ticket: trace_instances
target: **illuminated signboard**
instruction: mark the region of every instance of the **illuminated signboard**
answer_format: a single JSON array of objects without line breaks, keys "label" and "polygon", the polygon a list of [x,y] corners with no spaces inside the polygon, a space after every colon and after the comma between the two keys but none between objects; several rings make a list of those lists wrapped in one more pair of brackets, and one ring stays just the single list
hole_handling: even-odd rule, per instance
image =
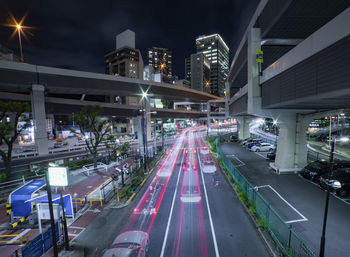
[{"label": "illuminated signboard", "polygon": [[65,167],[49,167],[48,170],[49,180],[49,184],[52,186],[66,186],[68,185],[67,168]]}]

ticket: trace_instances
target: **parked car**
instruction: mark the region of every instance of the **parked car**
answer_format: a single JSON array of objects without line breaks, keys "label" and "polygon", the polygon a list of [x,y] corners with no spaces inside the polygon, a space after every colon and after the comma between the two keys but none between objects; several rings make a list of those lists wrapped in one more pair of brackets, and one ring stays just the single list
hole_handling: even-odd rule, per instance
[{"label": "parked car", "polygon": [[247,146],[249,144],[254,142],[258,140],[259,139],[247,139],[243,141],[242,144],[243,146]]},{"label": "parked car", "polygon": [[349,194],[350,192],[350,169],[349,167],[347,168],[340,168],[336,170],[335,170],[331,173],[326,174],[321,176],[319,181],[320,183],[321,188],[326,189],[328,188],[329,190],[334,192],[338,195],[341,196],[345,196]]},{"label": "parked car", "polygon": [[[318,182],[320,178],[320,176],[324,175],[330,172],[330,163],[326,161],[321,161],[317,160],[309,164],[301,170],[300,175],[307,179]],[[340,168],[350,167],[350,162],[340,161],[336,162],[335,162],[333,166],[333,170],[336,170]]]},{"label": "parked car", "polygon": [[270,152],[267,154],[267,158],[272,161],[275,160],[276,156],[276,148],[275,150]]},{"label": "parked car", "polygon": [[111,257],[115,256],[122,257],[145,257],[149,247],[149,237],[147,233],[142,231],[128,231],[119,235],[114,241],[111,248],[104,252],[103,257]]},{"label": "parked car", "polygon": [[262,143],[266,143],[262,140],[255,140],[251,142],[246,145],[248,149],[251,149],[253,146],[258,145]]},{"label": "parked car", "polygon": [[247,138],[243,140],[239,143],[242,145],[244,145],[249,141],[254,140],[251,138]]},{"label": "parked car", "polygon": [[274,145],[267,143],[259,143],[255,145],[254,144],[251,148],[251,151],[258,152],[267,151],[271,152],[274,151],[275,147]]},{"label": "parked car", "polygon": [[230,137],[230,141],[233,142],[238,142],[239,139],[237,135],[231,135]]}]

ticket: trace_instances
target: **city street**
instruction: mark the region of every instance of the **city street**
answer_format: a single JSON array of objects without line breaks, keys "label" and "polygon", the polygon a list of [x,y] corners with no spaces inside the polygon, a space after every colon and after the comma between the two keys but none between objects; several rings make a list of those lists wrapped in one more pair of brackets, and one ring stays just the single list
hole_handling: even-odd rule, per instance
[{"label": "city street", "polygon": [[[232,256],[232,252],[239,256],[263,256],[269,255],[252,222],[224,176],[216,166],[215,161],[209,152],[201,134],[193,129],[187,129],[178,138],[159,166],[155,175],[144,190],[134,200],[130,206],[122,209],[111,209],[107,207],[74,242],[86,248],[87,256],[98,256],[102,254],[104,249],[109,247],[115,237],[124,231],[133,230],[141,230],[150,234],[150,241],[149,256]],[[105,240],[96,240],[96,238],[105,238]]]},{"label": "city street", "polygon": [[[231,159],[233,163],[252,184],[257,186],[259,192],[271,205],[286,222],[291,225],[294,229],[309,245],[314,250],[318,252],[320,243],[325,201],[325,192],[320,189],[318,185],[312,183],[296,174],[277,175],[269,166],[269,162],[266,158],[266,153],[257,153],[247,150],[237,143],[222,143],[221,148],[227,157]],[[350,222],[348,218],[348,214],[350,210],[350,204],[345,200],[334,196],[330,197],[326,238],[326,256],[347,256],[350,249],[348,242],[348,236],[350,229]]]}]

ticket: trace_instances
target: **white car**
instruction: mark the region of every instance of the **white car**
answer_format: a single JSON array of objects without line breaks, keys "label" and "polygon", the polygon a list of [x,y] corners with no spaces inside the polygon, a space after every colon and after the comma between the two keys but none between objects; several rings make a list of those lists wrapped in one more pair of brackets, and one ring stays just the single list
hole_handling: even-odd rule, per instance
[{"label": "white car", "polygon": [[272,152],[275,148],[275,146],[271,144],[267,143],[262,143],[255,145],[251,147],[251,151],[257,152],[264,151],[268,151]]},{"label": "white car", "polygon": [[128,231],[119,235],[114,241],[111,248],[104,252],[103,257],[145,257],[149,247],[149,237],[147,233],[142,231]]}]

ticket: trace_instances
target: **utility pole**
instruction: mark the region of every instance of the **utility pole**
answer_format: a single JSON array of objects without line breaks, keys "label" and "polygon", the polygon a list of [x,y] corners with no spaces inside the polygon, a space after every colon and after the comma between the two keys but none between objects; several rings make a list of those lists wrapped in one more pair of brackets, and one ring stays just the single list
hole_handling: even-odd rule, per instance
[{"label": "utility pole", "polygon": [[[328,212],[329,198],[330,193],[329,192],[329,186],[327,183],[326,194],[326,199],[324,212],[323,225],[321,239],[320,246],[320,250],[319,257],[324,257],[325,247],[325,237],[327,221]],[[334,161],[334,155],[335,141],[335,137],[332,141],[330,155],[329,160],[330,158],[330,173],[331,175],[333,171]]]},{"label": "utility pole", "polygon": [[51,189],[48,177],[48,170],[46,173],[46,184],[48,199],[49,204],[49,208],[51,227],[52,237],[53,243],[54,257],[58,257],[58,250],[56,238],[56,230],[55,225],[53,208],[52,199]]}]

